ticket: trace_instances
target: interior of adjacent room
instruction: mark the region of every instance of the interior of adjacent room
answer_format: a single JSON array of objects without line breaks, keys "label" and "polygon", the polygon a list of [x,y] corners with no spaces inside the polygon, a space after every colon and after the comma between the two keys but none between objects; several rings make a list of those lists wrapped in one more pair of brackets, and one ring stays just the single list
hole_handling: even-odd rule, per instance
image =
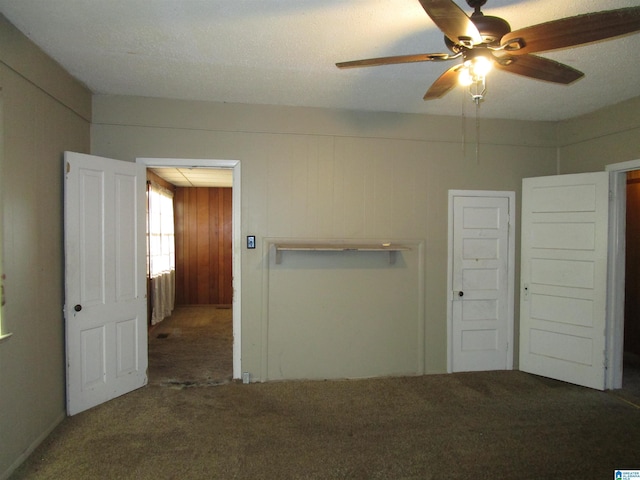
[{"label": "interior of adjacent room", "polygon": [[[185,385],[213,385],[230,382],[233,374],[232,353],[233,337],[232,314],[233,303],[232,232],[232,171],[219,169],[158,167],[147,169],[147,181],[150,189],[154,187],[164,189],[172,208],[165,212],[174,223],[167,228],[173,234],[166,241],[174,247],[165,249],[172,256],[169,272],[165,272],[166,281],[162,281],[162,272],[152,276],[151,265],[148,280],[149,304],[149,383],[172,386]],[[169,305],[162,314],[155,314],[154,308],[162,309],[155,298],[170,295]],[[149,253],[152,258],[155,249],[162,250],[161,241],[149,241]],[[153,237],[155,231],[149,219],[149,238]],[[150,201],[147,216],[151,217],[153,208]]]}]

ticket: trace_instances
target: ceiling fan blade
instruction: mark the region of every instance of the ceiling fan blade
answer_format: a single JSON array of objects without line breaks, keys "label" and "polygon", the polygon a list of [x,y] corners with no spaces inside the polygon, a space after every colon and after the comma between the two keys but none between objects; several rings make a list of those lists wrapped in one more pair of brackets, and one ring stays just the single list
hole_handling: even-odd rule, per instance
[{"label": "ceiling fan blade", "polygon": [[477,28],[471,21],[464,11],[451,0],[419,0],[425,11],[443,33],[452,41],[456,44],[461,44],[470,47],[476,44],[482,43],[482,38]]},{"label": "ceiling fan blade", "polygon": [[375,66],[396,64],[431,61],[443,61],[458,57],[443,53],[428,53],[426,54],[415,54],[395,56],[374,58],[351,61],[336,63],[337,68],[349,68]]},{"label": "ceiling fan blade", "polygon": [[640,31],[640,7],[630,7],[621,9],[604,11],[570,17],[544,23],[517,30],[504,35],[500,42],[504,50],[514,55],[520,55],[563,48],[606,39],[634,32]]},{"label": "ceiling fan blade", "polygon": [[450,90],[458,84],[458,71],[463,65],[455,65],[446,71],[434,82],[426,93],[423,98],[426,101],[440,98],[446,94]]},{"label": "ceiling fan blade", "polygon": [[584,76],[584,73],[564,64],[545,58],[532,55],[522,55],[515,57],[496,57],[495,67],[501,70],[512,73],[550,82],[564,84],[569,84]]}]

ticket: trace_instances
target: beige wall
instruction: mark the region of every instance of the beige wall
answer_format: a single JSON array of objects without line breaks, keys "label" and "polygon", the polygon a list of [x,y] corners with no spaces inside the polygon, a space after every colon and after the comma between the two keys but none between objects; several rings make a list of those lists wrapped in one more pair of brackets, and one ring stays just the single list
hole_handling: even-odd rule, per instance
[{"label": "beige wall", "polygon": [[65,415],[64,327],[62,314],[63,296],[62,197],[62,152],[66,150],[89,151],[90,93],[35,47],[0,16],[0,84],[3,103],[3,148],[0,155],[2,205],[3,209],[3,250],[6,302],[3,312],[4,331],[14,334],[0,344],[0,479],[12,471]]},{"label": "beige wall", "polygon": [[[257,250],[242,250],[242,371],[249,371],[255,379],[363,376],[392,373],[440,373],[446,371],[447,190],[454,189],[510,190],[519,192],[522,177],[556,174],[556,126],[552,123],[481,121],[481,141],[476,159],[475,126],[471,119],[464,129],[460,118],[357,112],[319,109],[237,105],[126,97],[96,96],[93,104],[92,154],[132,161],[137,157],[240,159],[242,167],[242,236],[257,235]],[[405,270],[376,269],[330,262],[320,279],[313,277],[317,267],[299,257],[287,257],[277,270],[269,256],[269,244],[278,239],[375,240],[412,243],[412,251],[404,254]],[[405,287],[384,295],[396,310],[372,313],[363,292],[354,287],[354,281],[374,278],[383,284],[393,278]],[[342,344],[344,338],[360,339],[370,329],[389,332],[397,327],[399,337],[390,345],[382,335],[368,337],[374,343],[360,349],[359,368],[354,367],[354,348],[332,349],[330,363],[322,346],[309,350],[312,336],[327,345],[331,341]],[[328,310],[324,313],[318,302],[306,310],[291,299],[308,298],[312,280],[334,286],[337,292],[326,300]],[[330,301],[340,301],[340,314],[348,318],[337,332],[332,326],[337,314]],[[376,355],[395,360],[393,365],[372,370],[370,364]],[[295,276],[282,271],[288,262],[294,262]],[[354,292],[351,300],[337,296],[339,291]],[[312,322],[313,329],[300,329],[301,322]],[[354,276],[340,274],[361,268]],[[370,296],[378,298],[382,291],[373,291]],[[414,343],[408,344],[408,330]],[[463,146],[462,137],[471,142]]]},{"label": "beige wall", "polygon": [[593,171],[602,171],[606,165],[640,159],[640,96],[619,104],[579,117],[558,124],[558,137],[560,141],[558,153],[561,167],[561,173],[577,173]]}]

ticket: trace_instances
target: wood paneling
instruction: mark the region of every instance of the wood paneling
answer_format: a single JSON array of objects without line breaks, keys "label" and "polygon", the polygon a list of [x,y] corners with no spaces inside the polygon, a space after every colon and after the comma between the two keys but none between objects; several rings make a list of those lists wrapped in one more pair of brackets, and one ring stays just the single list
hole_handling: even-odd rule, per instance
[{"label": "wood paneling", "polygon": [[193,188],[177,187],[175,197],[176,257],[176,305],[203,304],[232,304],[232,285],[232,188]]}]

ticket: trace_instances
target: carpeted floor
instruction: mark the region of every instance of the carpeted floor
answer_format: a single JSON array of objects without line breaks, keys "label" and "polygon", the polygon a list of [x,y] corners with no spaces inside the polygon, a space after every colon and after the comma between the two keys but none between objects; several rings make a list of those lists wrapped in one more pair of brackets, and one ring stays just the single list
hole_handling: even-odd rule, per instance
[{"label": "carpeted floor", "polygon": [[227,306],[202,305],[178,306],[171,315],[151,329],[149,333],[149,384],[178,387],[217,385],[231,382],[233,370],[232,353],[233,334],[232,327],[232,309]]},{"label": "carpeted floor", "polygon": [[[168,361],[169,340],[203,335],[203,331],[165,323],[170,335],[150,340],[150,385],[63,421],[12,477],[16,479],[445,479],[611,479],[615,469],[640,469],[640,399],[632,391],[600,392],[514,371],[507,371],[360,380],[259,383],[247,385],[223,380],[205,364],[187,375]],[[220,312],[209,311],[209,318],[225,316]],[[167,333],[156,327],[150,336]],[[208,359],[212,348],[201,349]],[[196,348],[185,341],[187,352]]]}]

